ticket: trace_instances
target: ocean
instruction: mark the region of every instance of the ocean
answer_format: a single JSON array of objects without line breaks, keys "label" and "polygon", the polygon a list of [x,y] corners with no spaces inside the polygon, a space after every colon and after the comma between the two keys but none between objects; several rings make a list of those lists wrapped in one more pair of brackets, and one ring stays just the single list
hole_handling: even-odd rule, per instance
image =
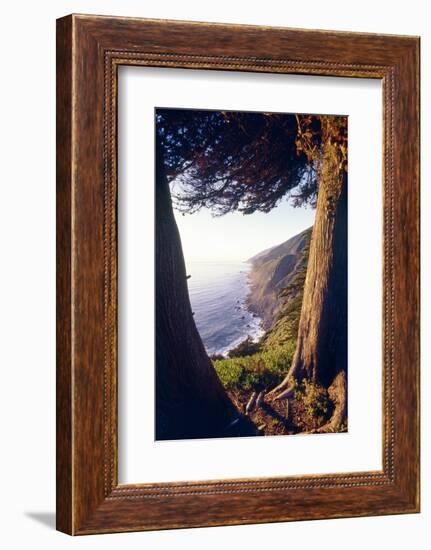
[{"label": "ocean", "polygon": [[259,338],[264,332],[261,327],[261,320],[248,311],[246,304],[246,298],[249,292],[248,275],[251,265],[243,262],[219,261],[194,261],[187,264],[187,273],[191,276],[188,280],[189,294],[196,324],[208,354],[225,354],[249,336],[253,339]]}]

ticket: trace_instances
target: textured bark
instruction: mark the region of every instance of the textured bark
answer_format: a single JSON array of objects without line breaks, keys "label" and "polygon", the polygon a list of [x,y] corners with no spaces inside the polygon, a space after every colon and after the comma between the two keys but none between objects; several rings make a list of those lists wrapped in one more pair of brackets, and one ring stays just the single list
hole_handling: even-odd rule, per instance
[{"label": "textured bark", "polygon": [[328,390],[329,396],[335,406],[334,411],[330,420],[328,423],[316,430],[316,433],[325,433],[336,432],[340,430],[341,426],[347,417],[347,380],[345,371],[343,370],[338,373]]},{"label": "textured bark", "polygon": [[168,439],[254,435],[254,428],[248,419],[241,417],[227,395],[205,350],[194,321],[187,288],[186,272],[180,237],[173,213],[169,186],[159,166],[156,187],[156,367],[156,439]]},{"label": "textured bark", "polygon": [[342,371],[347,372],[347,179],[346,172],[340,169],[339,158],[334,145],[328,141],[324,148],[315,221],[313,229],[299,326],[296,352],[290,369],[284,381],[272,393],[278,394],[278,398],[291,396],[294,380],[307,379],[328,388],[338,373]]}]

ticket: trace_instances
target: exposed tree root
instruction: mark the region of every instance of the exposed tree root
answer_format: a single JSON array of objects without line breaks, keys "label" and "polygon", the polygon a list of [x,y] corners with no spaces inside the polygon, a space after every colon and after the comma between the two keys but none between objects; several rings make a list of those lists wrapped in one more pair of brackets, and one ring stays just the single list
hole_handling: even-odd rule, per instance
[{"label": "exposed tree root", "polygon": [[261,407],[264,402],[265,392],[266,391],[261,391],[258,395],[256,401],[256,408]]},{"label": "exposed tree root", "polygon": [[[342,371],[337,374],[328,390],[328,395],[334,405],[334,410],[329,422],[319,428],[303,433],[328,433],[339,432],[347,417],[347,379],[345,371]],[[285,399],[287,409],[286,420],[288,419],[290,402],[289,401],[295,389],[295,385],[292,378],[286,376],[286,379],[278,386],[269,392],[267,395],[273,402]]]},{"label": "exposed tree root", "polygon": [[328,433],[340,431],[341,425],[345,422],[347,414],[347,379],[345,371],[341,371],[337,375],[328,390],[329,397],[333,401],[335,408],[332,416],[329,422],[315,431],[315,433]]},{"label": "exposed tree root", "polygon": [[292,396],[293,393],[295,388],[294,384],[292,384],[281,393],[275,396],[274,399],[275,400],[287,399]]},{"label": "exposed tree root", "polygon": [[286,377],[281,383],[269,392],[268,392],[267,396],[276,398],[277,399],[284,397],[285,392],[289,392],[293,389],[293,385],[292,381],[290,377]]},{"label": "exposed tree root", "polygon": [[247,415],[249,415],[255,407],[256,402],[257,394],[256,392],[253,392],[246,406],[245,413]]},{"label": "exposed tree root", "polygon": [[295,384],[293,379],[288,375],[283,382],[276,387],[266,395],[271,399],[271,398],[275,401],[283,399],[287,399],[292,396],[295,388]]}]

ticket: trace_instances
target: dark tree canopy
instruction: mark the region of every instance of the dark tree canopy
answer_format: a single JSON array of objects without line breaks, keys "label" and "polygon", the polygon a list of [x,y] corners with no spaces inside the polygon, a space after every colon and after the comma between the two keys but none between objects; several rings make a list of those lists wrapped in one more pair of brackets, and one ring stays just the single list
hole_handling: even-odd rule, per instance
[{"label": "dark tree canopy", "polygon": [[212,210],[214,214],[220,215],[236,210],[248,215],[256,211],[270,212],[285,196],[291,198],[294,205],[308,204],[315,206],[317,194],[317,175],[316,164],[303,144],[308,140],[313,148],[320,148],[321,122],[319,116],[270,113],[211,111],[180,109],[156,109],[156,146],[158,166],[163,168],[169,183],[173,186],[172,195],[174,206],[182,212],[192,213],[204,207]]}]

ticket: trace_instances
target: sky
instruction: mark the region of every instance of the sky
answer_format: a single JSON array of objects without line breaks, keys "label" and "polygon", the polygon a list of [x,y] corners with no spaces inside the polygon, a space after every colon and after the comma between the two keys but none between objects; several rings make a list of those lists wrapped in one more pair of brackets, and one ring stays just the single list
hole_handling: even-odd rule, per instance
[{"label": "sky", "polygon": [[309,207],[293,208],[286,199],[268,213],[256,212],[250,215],[244,215],[237,212],[230,213],[220,217],[213,217],[209,209],[202,209],[198,213],[182,215],[179,211],[175,211],[175,216],[181,237],[186,264],[192,261],[245,261],[259,252],[283,242],[311,226],[314,222],[315,210]]}]

